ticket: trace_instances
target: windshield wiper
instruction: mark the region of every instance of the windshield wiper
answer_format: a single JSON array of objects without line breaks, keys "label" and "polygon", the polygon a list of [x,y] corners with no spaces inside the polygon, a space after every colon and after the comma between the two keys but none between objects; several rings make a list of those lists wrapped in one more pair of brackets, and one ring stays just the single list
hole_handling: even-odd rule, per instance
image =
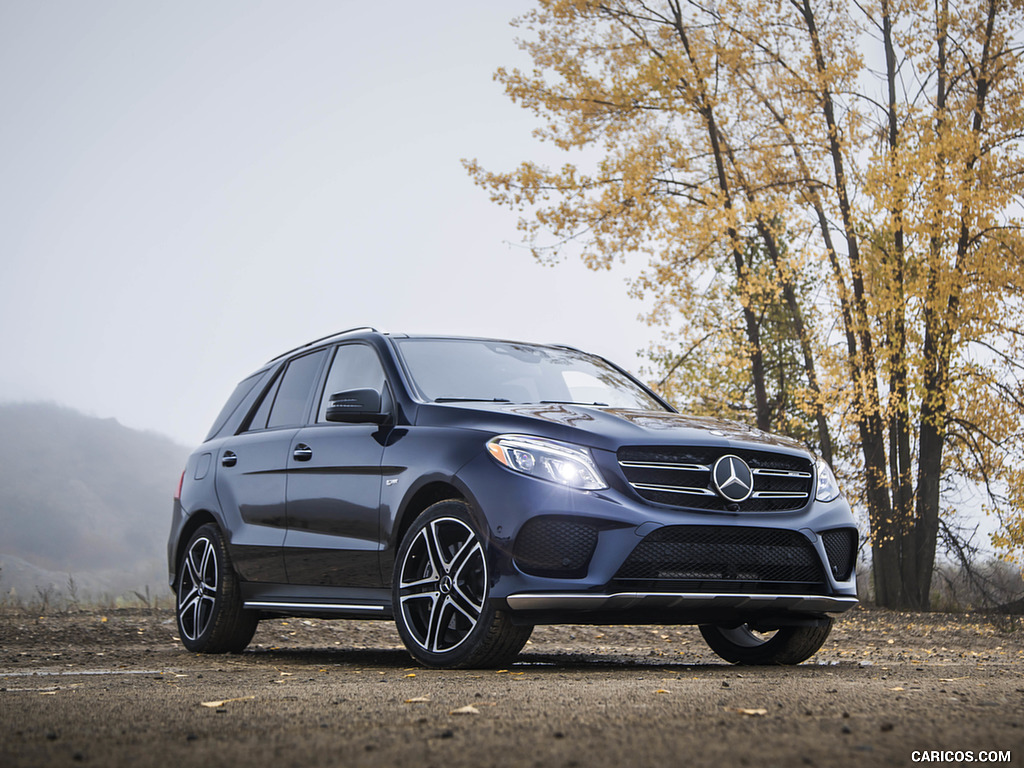
[{"label": "windshield wiper", "polygon": [[540,400],[539,404],[566,404],[586,406],[608,407],[608,403],[598,402],[584,402],[564,400]]},{"label": "windshield wiper", "polygon": [[437,397],[432,399],[435,402],[485,402],[506,403],[510,403],[510,400],[503,398],[486,398],[464,397]]}]

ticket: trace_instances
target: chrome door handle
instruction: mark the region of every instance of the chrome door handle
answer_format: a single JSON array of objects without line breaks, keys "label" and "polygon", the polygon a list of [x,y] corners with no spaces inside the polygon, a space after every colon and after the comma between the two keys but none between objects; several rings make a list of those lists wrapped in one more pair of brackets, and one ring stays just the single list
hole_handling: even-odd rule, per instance
[{"label": "chrome door handle", "polygon": [[221,462],[222,466],[227,467],[232,467],[236,465],[237,461],[237,457],[235,453],[229,450],[224,453],[222,457]]},{"label": "chrome door handle", "polygon": [[308,445],[300,443],[293,449],[293,458],[298,461],[309,461],[313,455],[312,449]]}]

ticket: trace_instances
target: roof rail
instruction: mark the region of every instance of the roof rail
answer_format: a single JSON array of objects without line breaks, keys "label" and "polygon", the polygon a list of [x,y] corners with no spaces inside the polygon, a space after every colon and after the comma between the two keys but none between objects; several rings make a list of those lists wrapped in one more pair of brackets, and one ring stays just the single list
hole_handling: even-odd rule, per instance
[{"label": "roof rail", "polygon": [[371,326],[358,326],[324,336],[289,350],[269,360],[268,363],[278,360],[300,350],[304,349],[333,338],[357,331],[366,330],[373,332],[380,333],[377,329]]}]

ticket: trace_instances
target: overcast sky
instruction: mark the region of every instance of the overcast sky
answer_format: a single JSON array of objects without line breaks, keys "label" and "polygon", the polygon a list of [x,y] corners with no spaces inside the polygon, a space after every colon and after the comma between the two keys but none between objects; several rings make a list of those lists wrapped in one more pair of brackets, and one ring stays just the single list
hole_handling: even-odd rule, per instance
[{"label": "overcast sky", "polygon": [[636,352],[655,336],[637,317],[644,307],[625,295],[625,270],[593,274],[577,262],[543,268],[521,247],[514,214],[495,206],[461,169],[460,158],[475,157],[497,171],[527,159],[565,160],[530,137],[536,118],[511,103],[491,77],[496,66],[523,64],[509,20],[531,6],[522,0],[419,2],[143,2],[0,0],[0,256],[0,400],[51,400],[134,426],[161,431],[186,444],[199,443],[233,385],[272,356],[320,335],[366,323],[392,332],[440,332],[566,343],[603,354],[637,371]]}]

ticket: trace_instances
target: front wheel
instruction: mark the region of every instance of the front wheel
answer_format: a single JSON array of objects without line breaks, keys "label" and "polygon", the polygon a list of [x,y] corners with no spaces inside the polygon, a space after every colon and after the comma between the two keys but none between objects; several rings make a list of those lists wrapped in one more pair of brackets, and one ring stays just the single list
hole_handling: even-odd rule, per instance
[{"label": "front wheel", "polygon": [[828,637],[833,623],[831,617],[826,617],[823,624],[816,626],[783,627],[775,630],[762,632],[753,629],[747,624],[731,627],[712,625],[699,625],[700,632],[713,651],[723,659],[732,663],[748,665],[793,665],[801,663],[818,651]]},{"label": "front wheel", "polygon": [[190,538],[179,564],[176,594],[176,618],[181,641],[188,650],[201,653],[241,652],[248,644],[257,629],[258,615],[242,608],[239,582],[223,537],[215,524],[205,524],[197,529]]},{"label": "front wheel", "polygon": [[532,626],[514,626],[508,612],[497,610],[489,596],[490,584],[486,549],[465,502],[458,500],[447,500],[432,505],[415,521],[398,548],[392,590],[397,629],[411,655],[425,666],[439,668],[483,668],[506,665],[519,653],[532,632]]}]

